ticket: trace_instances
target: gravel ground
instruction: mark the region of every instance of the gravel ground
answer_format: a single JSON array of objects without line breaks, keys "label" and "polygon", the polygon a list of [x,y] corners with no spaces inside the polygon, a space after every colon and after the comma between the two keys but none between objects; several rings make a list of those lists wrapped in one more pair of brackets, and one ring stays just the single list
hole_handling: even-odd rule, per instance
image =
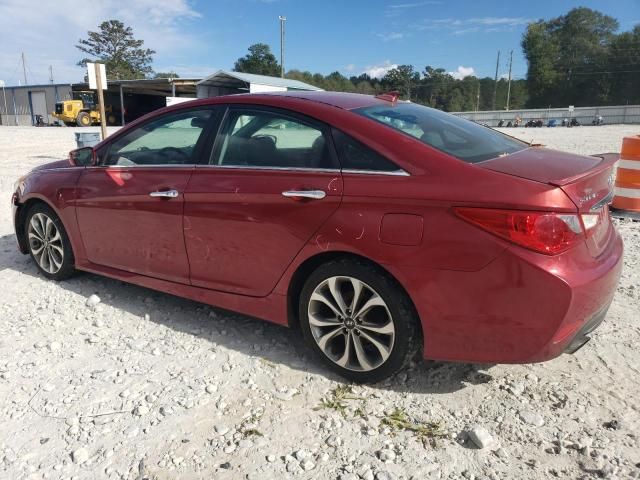
[{"label": "gravel ground", "polygon": [[[297,332],[153,291],[84,273],[62,284],[44,280],[29,259],[17,252],[8,207],[0,210],[0,478],[157,478],[258,479],[279,478],[365,480],[445,478],[458,479],[640,478],[640,313],[640,223],[617,222],[626,243],[625,270],[608,318],[590,343],[573,356],[565,355],[548,363],[524,366],[451,364],[418,361],[392,380],[376,386],[348,387],[310,358]],[[61,157],[73,146],[73,128],[0,127],[0,197],[8,201],[14,179],[34,166]],[[619,150],[622,136],[639,133],[640,127],[606,126],[546,129],[508,129],[509,134],[571,151],[591,153]]]}]

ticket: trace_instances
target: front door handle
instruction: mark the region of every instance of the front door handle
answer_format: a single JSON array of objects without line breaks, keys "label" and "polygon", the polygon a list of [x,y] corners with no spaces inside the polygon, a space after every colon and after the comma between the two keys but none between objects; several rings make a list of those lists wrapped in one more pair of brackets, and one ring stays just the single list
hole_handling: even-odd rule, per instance
[{"label": "front door handle", "polygon": [[179,196],[179,192],[176,190],[167,190],[163,191],[156,191],[149,193],[149,196],[153,197],[170,198],[175,198]]},{"label": "front door handle", "polygon": [[296,191],[292,190],[290,191],[283,191],[282,194],[284,197],[296,199],[311,199],[318,200],[322,199],[326,197],[326,193],[321,190],[304,190]]}]

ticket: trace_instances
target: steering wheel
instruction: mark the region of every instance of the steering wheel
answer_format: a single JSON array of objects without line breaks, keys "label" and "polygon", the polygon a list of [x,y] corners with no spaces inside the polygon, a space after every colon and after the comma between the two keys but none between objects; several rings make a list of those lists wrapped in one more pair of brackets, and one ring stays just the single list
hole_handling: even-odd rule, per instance
[{"label": "steering wheel", "polygon": [[189,160],[190,157],[191,156],[182,150],[176,147],[172,147],[168,146],[170,147],[165,147],[159,150],[158,153],[159,154],[163,156],[168,156],[169,152],[178,154],[181,158],[177,161],[174,163],[182,163],[180,162],[184,160],[184,161]]}]

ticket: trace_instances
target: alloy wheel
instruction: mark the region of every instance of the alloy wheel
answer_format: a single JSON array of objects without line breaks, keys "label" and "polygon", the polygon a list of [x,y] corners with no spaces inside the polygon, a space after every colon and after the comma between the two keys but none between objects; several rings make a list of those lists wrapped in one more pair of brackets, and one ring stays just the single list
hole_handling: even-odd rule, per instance
[{"label": "alloy wheel", "polygon": [[355,371],[370,371],[376,369],[388,359],[393,349],[396,331],[393,319],[387,304],[373,288],[358,279],[348,276],[335,276],[326,279],[315,288],[310,298],[308,308],[308,320],[313,338],[324,355],[341,367]]},{"label": "alloy wheel", "polygon": [[28,239],[31,252],[33,256],[41,268],[46,272],[50,274],[55,274],[62,268],[64,257],[63,239],[53,220],[44,213],[35,213],[30,220],[28,230]]}]

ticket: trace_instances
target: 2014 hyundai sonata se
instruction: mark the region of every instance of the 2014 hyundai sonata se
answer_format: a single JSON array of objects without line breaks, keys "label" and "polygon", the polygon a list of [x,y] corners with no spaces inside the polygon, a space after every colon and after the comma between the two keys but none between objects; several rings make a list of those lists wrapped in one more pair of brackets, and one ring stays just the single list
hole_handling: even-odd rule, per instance
[{"label": "2014 hyundai sonata se", "polygon": [[72,151],[68,160],[42,166],[19,180],[13,199],[15,228],[20,251],[30,254],[44,276],[59,281],[81,269],[287,325],[298,325],[310,346],[328,366],[351,381],[376,381],[395,373],[421,348],[424,358],[453,361],[516,363],[544,361],[579,348],[603,319],[614,294],[622,266],[623,244],[610,219],[608,208],[615,155],[580,156],[532,146],[488,128],[436,110],[398,100],[394,95],[369,96],[323,92],[292,92],[203,99],[160,110],[125,127],[96,146]]}]

